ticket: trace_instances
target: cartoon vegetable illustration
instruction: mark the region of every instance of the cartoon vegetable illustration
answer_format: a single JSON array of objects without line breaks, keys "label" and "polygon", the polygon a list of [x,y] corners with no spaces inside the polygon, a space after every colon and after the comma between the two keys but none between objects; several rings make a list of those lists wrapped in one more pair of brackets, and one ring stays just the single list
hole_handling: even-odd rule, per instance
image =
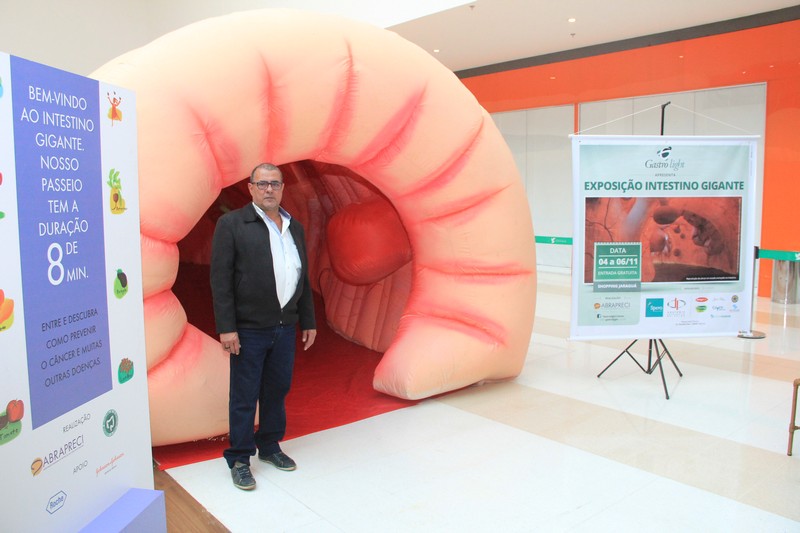
[{"label": "cartoon vegetable illustration", "polygon": [[10,328],[13,323],[14,317],[13,313],[14,309],[14,301],[9,298],[5,298],[4,290],[0,289],[0,332]]},{"label": "cartoon vegetable illustration", "polygon": [[119,214],[125,211],[125,201],[122,197],[121,193],[122,185],[119,177],[120,171],[112,168],[109,172],[107,184],[111,189],[110,196],[110,209],[113,214]]},{"label": "cartoon vegetable illustration", "polygon": [[113,284],[114,294],[117,298],[121,298],[127,294],[128,290],[128,279],[126,273],[121,269],[117,269]]},{"label": "cartoon vegetable illustration", "polygon": [[128,381],[133,378],[134,374],[134,365],[132,361],[128,358],[123,358],[120,363],[118,370],[118,379],[120,384],[124,383]]},{"label": "cartoon vegetable illustration", "polygon": [[0,413],[0,445],[3,445],[15,439],[21,433],[22,429],[21,421],[24,415],[24,404],[22,400],[15,399],[8,402],[6,410]]},{"label": "cartoon vegetable illustration", "polygon": [[114,121],[122,121],[122,111],[118,108],[122,101],[122,98],[117,96],[116,92],[113,92],[114,96],[112,97],[110,93],[107,93],[107,98],[111,106],[108,112],[108,117],[111,121],[111,124],[113,128]]},{"label": "cartoon vegetable illustration", "polygon": [[16,422],[22,419],[24,415],[24,404],[22,400],[12,400],[8,402],[6,412],[8,418],[8,422],[11,423]]}]

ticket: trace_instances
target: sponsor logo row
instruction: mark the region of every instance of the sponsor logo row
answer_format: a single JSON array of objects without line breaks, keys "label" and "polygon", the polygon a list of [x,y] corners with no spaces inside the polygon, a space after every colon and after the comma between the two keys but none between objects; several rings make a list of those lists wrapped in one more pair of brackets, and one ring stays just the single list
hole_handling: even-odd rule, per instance
[{"label": "sponsor logo row", "polygon": [[716,312],[717,313],[734,313],[740,310],[738,303],[739,299],[738,295],[733,295],[730,297],[715,297],[710,301],[708,297],[702,296],[697,297],[692,300],[683,299],[679,297],[665,298],[647,298],[645,302],[645,317],[653,318],[668,317],[683,317],[687,311],[692,311],[696,313]]}]

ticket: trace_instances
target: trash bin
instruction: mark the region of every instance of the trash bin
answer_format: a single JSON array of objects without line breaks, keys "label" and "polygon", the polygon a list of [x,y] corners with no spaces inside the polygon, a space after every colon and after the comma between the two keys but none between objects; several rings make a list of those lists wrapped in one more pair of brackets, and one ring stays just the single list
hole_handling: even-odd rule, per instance
[{"label": "trash bin", "polygon": [[772,301],[785,304],[795,304],[800,303],[800,262],[796,261],[780,260],[773,260],[772,291]]}]

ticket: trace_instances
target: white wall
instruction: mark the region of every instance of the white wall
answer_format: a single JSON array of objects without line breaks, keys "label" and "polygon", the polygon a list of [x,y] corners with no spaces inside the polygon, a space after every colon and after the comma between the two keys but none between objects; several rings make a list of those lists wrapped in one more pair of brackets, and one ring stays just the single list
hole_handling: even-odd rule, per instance
[{"label": "white wall", "polygon": [[111,1],[95,0],[67,1],[45,0],[0,0],[0,51],[85,76],[101,65],[124,52],[143,45],[154,37],[148,21],[147,2],[137,2],[129,0]]},{"label": "white wall", "polygon": [[[760,243],[761,195],[763,188],[763,158],[766,104],[766,84],[756,84],[697,91],[584,103],[579,106],[580,132],[589,135],[659,135],[661,130],[661,104],[672,102],[665,108],[664,135],[761,135],[758,149],[757,188],[759,196],[756,200],[756,244]],[[573,132],[574,110],[572,105],[497,113],[492,115],[512,152],[525,185],[536,236],[573,237],[571,143],[569,136]],[[569,270],[571,263],[571,246],[537,243],[537,262],[540,267],[563,271]]]},{"label": "white wall", "polygon": [[226,0],[77,0],[0,0],[0,51],[78,74],[87,75],[109,61],[126,52],[144,45],[166,33],[200,20],[239,11],[270,7],[306,9],[336,14],[386,27],[466,3],[458,0],[408,0],[401,2],[376,2],[372,0]]}]

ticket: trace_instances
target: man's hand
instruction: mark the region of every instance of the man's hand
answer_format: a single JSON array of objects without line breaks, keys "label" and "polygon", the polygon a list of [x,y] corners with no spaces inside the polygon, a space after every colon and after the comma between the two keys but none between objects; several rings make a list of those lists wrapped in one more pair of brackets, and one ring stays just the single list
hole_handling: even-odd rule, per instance
[{"label": "man's hand", "polygon": [[315,340],[316,336],[316,329],[309,330],[303,330],[302,335],[303,347],[304,351],[309,349],[313,344]]},{"label": "man's hand", "polygon": [[229,353],[232,355],[238,355],[240,348],[240,344],[237,332],[232,332],[228,333],[224,333],[220,334],[220,340],[222,348],[225,352]]}]

